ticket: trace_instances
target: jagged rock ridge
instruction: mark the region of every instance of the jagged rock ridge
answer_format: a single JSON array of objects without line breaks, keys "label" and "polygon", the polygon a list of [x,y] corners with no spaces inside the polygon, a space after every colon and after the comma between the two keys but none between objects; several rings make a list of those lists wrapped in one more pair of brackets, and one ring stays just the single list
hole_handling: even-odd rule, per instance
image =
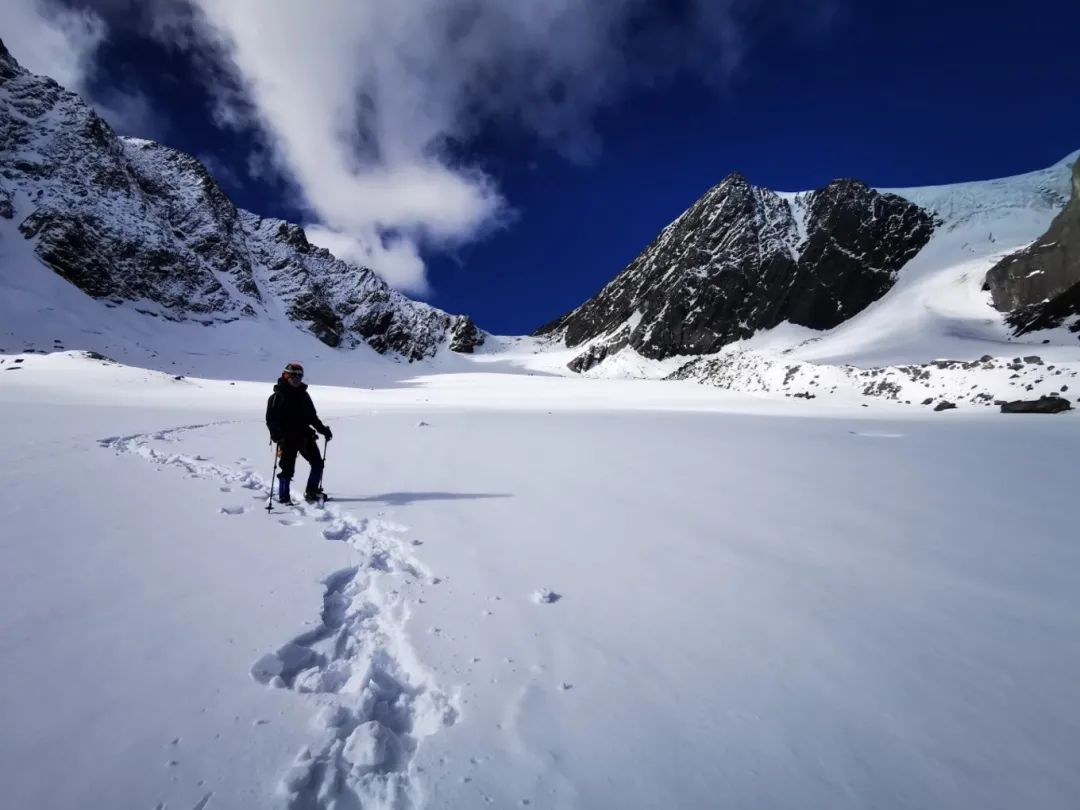
[{"label": "jagged rock ridge", "polygon": [[394,291],[370,269],[353,266],[310,244],[300,226],[237,209],[198,159],[150,141],[120,137],[77,95],[20,67],[0,41],[0,217],[17,220],[20,234],[35,241],[35,252],[45,264],[94,298],[131,303],[145,313],[174,320],[197,320],[206,324],[251,317],[278,307],[329,346],[352,346],[364,341],[380,352],[395,352],[411,360],[432,356],[445,343],[455,351],[470,352],[484,341],[484,333],[466,316],[453,316]]},{"label": "jagged rock ridge", "polygon": [[[1053,221],[1045,234],[1028,247],[1003,259],[988,272],[986,278],[994,305],[998,310],[1009,313],[1008,321],[1018,335],[1029,332],[1058,326],[1073,316],[1080,316],[1080,160],[1076,160],[1072,170],[1072,198]],[[1072,323],[1072,331],[1080,331],[1080,318]]]},{"label": "jagged rock ridge", "polygon": [[647,358],[710,354],[729,344],[786,321],[817,329],[833,328],[882,296],[894,283],[897,271],[927,243],[934,229],[933,217],[920,207],[896,195],[880,193],[855,180],[837,180],[822,189],[799,195],[782,195],[750,184],[735,172],[713,188],[665,230],[614,280],[581,307],[537,331],[562,337],[570,347],[601,337],[569,365],[582,372],[628,344]]}]

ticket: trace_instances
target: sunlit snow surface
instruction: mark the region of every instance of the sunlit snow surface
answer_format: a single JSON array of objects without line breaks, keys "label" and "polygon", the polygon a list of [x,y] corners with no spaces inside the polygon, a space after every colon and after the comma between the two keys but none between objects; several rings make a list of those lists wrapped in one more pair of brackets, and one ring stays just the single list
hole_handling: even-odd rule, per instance
[{"label": "sunlit snow surface", "polygon": [[1080,418],[930,412],[875,402],[871,408],[740,395],[690,383],[596,380],[482,371],[401,376],[372,388],[322,387],[320,362],[307,363],[313,397],[333,430],[326,477],[330,506],[264,509],[272,459],[261,416],[270,383],[184,378],[61,354],[5,356],[0,367],[0,414],[9,427],[0,468],[0,649],[0,770],[6,807],[559,807],[1070,808],[1080,788],[1080,609],[1074,480]]}]

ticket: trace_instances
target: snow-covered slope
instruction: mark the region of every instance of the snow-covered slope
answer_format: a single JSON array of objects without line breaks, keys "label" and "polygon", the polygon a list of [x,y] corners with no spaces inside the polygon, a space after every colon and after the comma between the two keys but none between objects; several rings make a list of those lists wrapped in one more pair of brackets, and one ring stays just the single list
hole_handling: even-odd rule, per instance
[{"label": "snow-covered slope", "polygon": [[[1003,256],[1016,251],[1039,237],[1069,199],[1071,190],[1070,169],[1080,153],[1072,154],[1050,168],[1014,177],[946,186],[887,190],[912,201],[935,215],[941,223],[928,243],[899,273],[895,285],[888,293],[857,316],[791,353],[797,359],[864,366],[927,361],[942,358],[974,359],[984,353],[1016,353],[1001,344],[1009,342],[1010,332],[1002,314],[994,310],[984,287],[986,272]],[[1030,342],[1040,345],[1044,335]]]},{"label": "snow-covered slope", "polygon": [[[849,400],[884,397],[903,403],[936,405],[941,401],[993,405],[996,401],[1062,394],[1074,400],[1072,380],[1080,373],[1080,346],[1075,333],[1060,329],[1014,337],[1004,314],[994,309],[985,286],[986,273],[996,262],[1040,237],[1070,197],[1070,172],[1079,152],[1046,169],[1014,177],[936,187],[881,190],[886,194],[908,200],[932,215],[936,224],[928,242],[896,274],[894,284],[879,298],[832,329],[816,330],[784,323],[704,356],[677,355],[657,361],[643,357],[630,346],[613,352],[605,335],[574,348],[572,355],[559,341],[549,347],[552,359],[590,355],[601,359],[587,374],[599,377],[627,376],[693,379],[726,388],[815,398],[839,397]],[[804,194],[783,194],[796,212]]]},{"label": "snow-covered slope", "polygon": [[[242,323],[241,332],[283,335],[303,329],[328,347],[366,346],[413,360],[433,357],[443,346],[468,353],[484,338],[468,317],[450,315],[393,291],[371,270],[349,265],[309,243],[301,227],[236,209],[200,162],[190,156],[149,141],[118,137],[78,96],[21,68],[0,42],[0,247],[5,257],[0,267],[0,314],[5,325],[21,319],[18,330],[8,327],[9,340],[20,339],[24,347],[48,348],[53,337],[70,340],[71,334],[54,334],[53,319],[79,323],[82,330],[110,332],[114,346],[83,338],[78,348],[137,352],[125,323],[142,334],[138,344],[151,356],[172,350],[165,337],[176,330],[157,330],[153,323],[180,322],[216,329],[225,324]],[[56,289],[52,276],[61,277],[104,306],[141,313],[148,323],[118,318],[67,295],[64,307],[45,308]],[[36,309],[15,308],[11,303],[13,294],[41,298]],[[215,342],[226,345],[231,336]]]}]

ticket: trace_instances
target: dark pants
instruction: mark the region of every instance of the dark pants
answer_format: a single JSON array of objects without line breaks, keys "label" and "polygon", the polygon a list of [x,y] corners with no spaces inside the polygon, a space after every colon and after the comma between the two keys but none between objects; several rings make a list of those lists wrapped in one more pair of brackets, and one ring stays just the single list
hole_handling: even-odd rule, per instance
[{"label": "dark pants", "polygon": [[290,481],[294,475],[297,456],[298,452],[311,466],[306,488],[308,492],[319,491],[321,483],[323,470],[323,461],[320,455],[315,434],[310,433],[300,437],[287,437],[280,442],[280,472],[278,478],[283,481]]}]

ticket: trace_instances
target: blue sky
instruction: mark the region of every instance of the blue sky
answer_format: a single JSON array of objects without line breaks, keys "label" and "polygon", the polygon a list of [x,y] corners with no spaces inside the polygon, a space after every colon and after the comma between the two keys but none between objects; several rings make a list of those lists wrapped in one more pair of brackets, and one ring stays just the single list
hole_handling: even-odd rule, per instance
[{"label": "blue sky", "polygon": [[[14,30],[0,33],[18,59],[88,94],[123,132],[155,138],[203,158],[239,206],[309,224],[319,242],[380,268],[404,290],[451,311],[470,314],[486,329],[503,333],[529,332],[585,300],[623,268],[662,227],[735,168],[755,183],[785,190],[814,188],[843,175],[881,186],[921,185],[1000,176],[1044,167],[1080,147],[1080,91],[1073,68],[1080,4],[1058,0],[1026,5],[1013,2],[800,2],[610,0],[577,6],[552,0],[404,0],[391,15],[381,3],[327,1],[323,20],[287,16],[304,4],[282,4],[271,20],[268,0],[167,0],[42,3],[37,0],[12,0]],[[42,58],[43,27],[59,28],[77,58]]]},{"label": "blue sky", "polygon": [[[1017,11],[1024,4],[945,2],[853,3],[830,35],[802,45],[781,37],[755,52],[723,92],[689,79],[652,93],[640,93],[600,120],[605,150],[591,165],[571,166],[550,157],[541,158],[542,172],[512,172],[506,192],[522,214],[518,226],[459,252],[460,267],[437,257],[432,268],[439,305],[470,312],[496,330],[520,332],[579,305],[618,272],[668,223],[734,168],[755,183],[782,190],[814,189],[837,177],[857,177],[882,188],[926,185],[1011,175],[1047,166],[1080,147],[1080,85],[1067,67],[1080,27],[1080,3],[1043,2],[1038,13]],[[503,315],[498,304],[504,300],[521,302]]]}]

